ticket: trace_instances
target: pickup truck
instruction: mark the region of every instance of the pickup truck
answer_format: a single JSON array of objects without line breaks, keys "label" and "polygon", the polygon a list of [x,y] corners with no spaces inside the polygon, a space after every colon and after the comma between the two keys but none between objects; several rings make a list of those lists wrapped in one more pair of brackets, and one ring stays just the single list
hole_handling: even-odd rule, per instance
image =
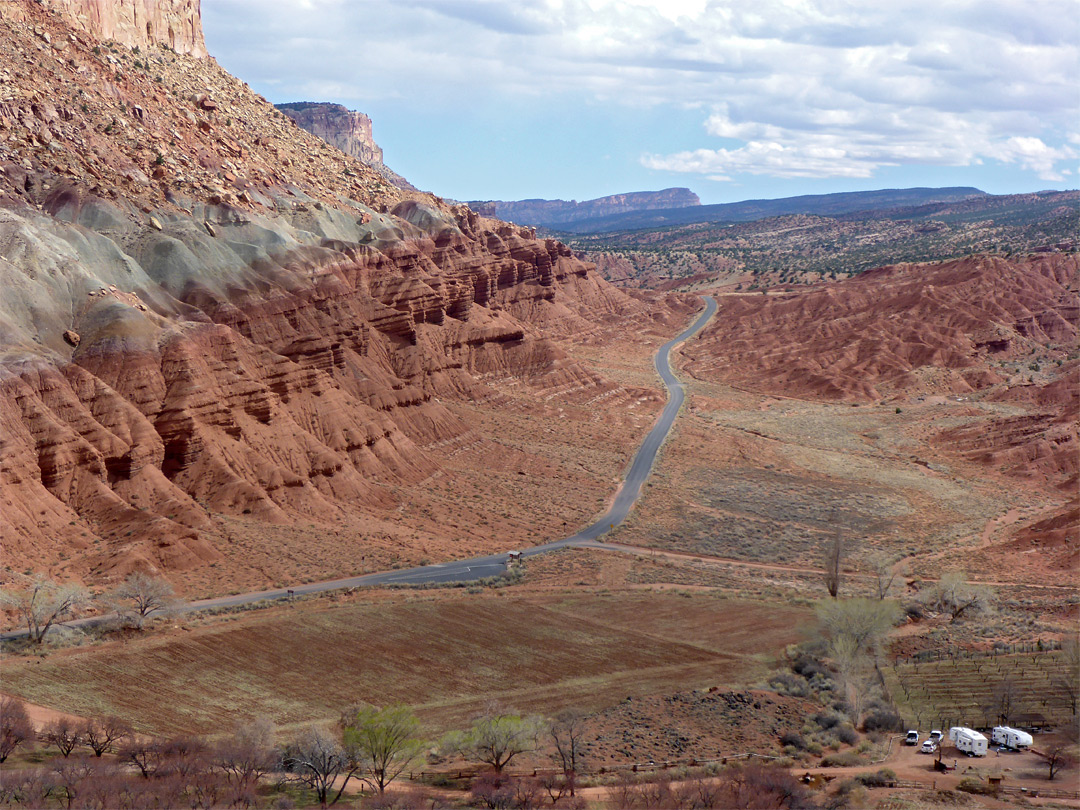
[{"label": "pickup truck", "polygon": [[918,745],[920,740],[919,736],[919,732],[916,730],[908,730],[904,742],[905,745]]}]

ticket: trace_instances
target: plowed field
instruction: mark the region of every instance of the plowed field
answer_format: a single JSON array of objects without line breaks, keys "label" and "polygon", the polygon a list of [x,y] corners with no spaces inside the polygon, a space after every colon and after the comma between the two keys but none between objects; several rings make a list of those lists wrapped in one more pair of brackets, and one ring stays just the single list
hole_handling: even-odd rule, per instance
[{"label": "plowed field", "polygon": [[400,594],[382,602],[311,604],[211,620],[159,636],[56,653],[46,659],[10,658],[3,665],[4,692],[81,715],[118,714],[148,733],[213,732],[228,729],[242,719],[266,714],[280,726],[335,719],[343,708],[364,701],[380,705],[398,701],[414,705],[434,731],[457,726],[492,698],[520,711],[549,713],[568,706],[599,711],[631,696],[754,683],[785,645],[799,640],[812,618],[808,610],[724,599],[705,594],[652,593],[504,595],[442,592],[420,596]]}]

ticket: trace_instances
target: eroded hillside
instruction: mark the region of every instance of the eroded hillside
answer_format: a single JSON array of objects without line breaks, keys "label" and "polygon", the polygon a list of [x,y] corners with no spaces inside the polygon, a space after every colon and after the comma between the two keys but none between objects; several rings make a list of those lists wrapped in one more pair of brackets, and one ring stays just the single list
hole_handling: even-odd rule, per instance
[{"label": "eroded hillside", "polygon": [[660,399],[651,384],[624,386],[577,362],[566,348],[618,331],[624,358],[645,360],[653,342],[682,325],[694,303],[635,297],[611,287],[561,245],[423,194],[399,191],[366,166],[309,135],[211,60],[182,56],[161,45],[129,49],[68,28],[66,19],[30,1],[0,21],[3,97],[0,107],[0,342],[0,527],[10,577],[42,570],[99,584],[139,567],[164,571],[194,592],[315,577],[502,547],[548,536],[599,511],[632,444],[650,422]]}]

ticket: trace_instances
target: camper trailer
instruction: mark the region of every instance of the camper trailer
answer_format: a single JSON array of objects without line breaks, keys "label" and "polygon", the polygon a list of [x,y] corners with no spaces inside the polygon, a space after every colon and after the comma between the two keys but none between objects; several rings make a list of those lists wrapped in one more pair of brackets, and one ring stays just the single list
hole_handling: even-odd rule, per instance
[{"label": "camper trailer", "polygon": [[1020,750],[1025,749],[1031,746],[1033,742],[1033,738],[1030,734],[1014,728],[1006,726],[999,726],[992,728],[991,739],[994,744],[1001,745],[1011,749]]},{"label": "camper trailer", "polygon": [[986,756],[988,749],[988,740],[984,735],[972,729],[965,727],[951,727],[949,731],[949,738],[954,744],[957,750],[971,756]]}]

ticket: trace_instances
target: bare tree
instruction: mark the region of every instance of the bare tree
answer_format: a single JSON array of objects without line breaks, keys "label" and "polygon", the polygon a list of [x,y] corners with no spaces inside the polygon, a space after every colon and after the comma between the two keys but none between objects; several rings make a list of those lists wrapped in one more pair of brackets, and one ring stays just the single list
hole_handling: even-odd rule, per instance
[{"label": "bare tree", "polygon": [[61,585],[38,576],[25,589],[10,591],[0,591],[0,606],[4,606],[15,611],[26,626],[28,637],[36,643],[40,644],[51,627],[71,617],[89,602],[90,596],[88,591],[81,586],[74,584]]},{"label": "bare tree", "polygon": [[992,691],[990,707],[1000,725],[1007,725],[1015,705],[1019,697],[1019,688],[1015,682],[1007,677],[996,684]]},{"label": "bare tree", "polygon": [[7,696],[0,696],[0,763],[4,762],[18,746],[31,743],[34,739],[34,729],[23,702],[15,698]]},{"label": "bare tree", "polygon": [[81,732],[84,741],[93,751],[98,758],[113,748],[115,743],[131,735],[132,729],[127,723],[116,717],[111,716],[106,718],[94,718],[88,719],[82,724]]},{"label": "bare tree", "polygon": [[111,594],[109,600],[118,614],[141,630],[147,619],[156,614],[165,614],[175,609],[179,603],[172,586],[167,580],[138,571],[129,575]]},{"label": "bare tree", "polygon": [[233,793],[233,805],[245,801],[252,802],[258,781],[267,773],[272,771],[277,762],[276,753],[273,747],[273,724],[268,718],[260,718],[238,726],[232,736],[218,743],[213,754],[216,768],[220,770]]},{"label": "bare tree", "polygon": [[888,598],[897,577],[905,573],[906,568],[892,557],[885,554],[877,554],[872,556],[869,562],[873,578],[872,584],[876,598],[883,600]]},{"label": "bare tree", "polygon": [[500,773],[512,759],[523,753],[534,750],[543,727],[543,721],[536,717],[522,717],[491,706],[487,712],[477,717],[469,730],[448,735],[443,742],[444,749],[460,754],[468,759],[489,765],[496,773]]},{"label": "bare tree", "polygon": [[562,772],[563,778],[571,796],[575,795],[576,775],[584,766],[584,752],[585,718],[582,713],[572,710],[563,710],[548,725],[549,734],[555,749],[554,758]]},{"label": "bare tree", "polygon": [[840,585],[841,576],[842,542],[841,533],[837,531],[825,552],[824,563],[824,577],[827,590],[831,597],[837,598]]},{"label": "bare tree", "polygon": [[1065,672],[1063,676],[1056,677],[1053,681],[1053,687],[1062,697],[1069,706],[1073,715],[1077,714],[1078,702],[1080,698],[1080,638],[1074,636],[1063,641],[1061,655],[1065,668]]},{"label": "bare tree", "polygon": [[[348,754],[346,750],[325,732],[316,727],[309,727],[303,731],[281,751],[280,768],[291,777],[314,790],[322,807],[333,805],[338,801],[349,782],[360,769],[360,764]],[[341,779],[336,794],[330,799],[335,783]]]},{"label": "bare tree", "polygon": [[1043,757],[1048,767],[1048,780],[1052,781],[1059,772],[1074,767],[1078,761],[1077,757],[1069,746],[1059,745],[1042,754]]},{"label": "bare tree", "polygon": [[423,754],[426,744],[420,735],[420,724],[412,710],[404,705],[392,705],[379,710],[372,707],[359,708],[344,726],[344,743],[362,765],[366,774],[364,780],[370,783],[380,795],[385,792],[385,788]]},{"label": "bare tree", "polygon": [[992,592],[987,587],[969,583],[964,572],[950,572],[942,575],[937,584],[930,590],[929,603],[938,610],[950,614],[950,624],[965,616],[973,615],[987,611],[990,607]]},{"label": "bare tree", "polygon": [[65,717],[60,717],[50,722],[44,726],[40,735],[41,742],[55,746],[65,758],[69,757],[75,747],[84,742],[81,726],[76,720]]}]

